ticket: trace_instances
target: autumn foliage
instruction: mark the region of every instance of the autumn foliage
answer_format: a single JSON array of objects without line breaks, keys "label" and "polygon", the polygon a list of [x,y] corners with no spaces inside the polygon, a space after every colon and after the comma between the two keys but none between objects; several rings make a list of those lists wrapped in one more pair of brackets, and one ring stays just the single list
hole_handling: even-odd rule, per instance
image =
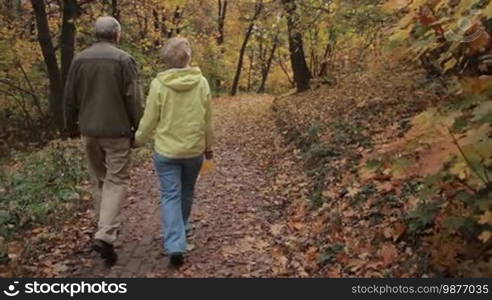
[{"label": "autumn foliage", "polygon": [[[80,1],[67,19],[68,1],[44,1],[52,59],[50,64],[45,55],[50,48],[39,39],[40,28],[32,1],[16,1],[0,4],[0,104],[0,150],[6,167],[0,187],[0,232],[6,237],[0,240],[0,272],[10,267],[8,275],[26,272],[19,263],[31,266],[28,273],[47,277],[74,274],[68,266],[78,265],[74,254],[87,240],[91,227],[87,205],[73,206],[75,198],[89,199],[81,161],[69,157],[77,155],[75,142],[56,139],[64,134],[56,125],[56,102],[50,68],[63,73],[62,41],[71,40],[62,34],[75,25],[74,53],[93,43],[92,23],[96,17],[107,13],[119,19],[123,28],[122,48],[134,55],[140,66],[145,89],[155,74],[165,69],[158,52],[167,39],[182,34],[193,43],[193,64],[200,66],[213,87],[220,138],[217,161],[202,167],[197,222],[198,250],[190,266],[177,276],[312,277],[492,277],[492,100],[492,0],[351,0],[213,1],[159,0]],[[135,167],[128,214],[129,226],[140,226],[137,214],[155,209],[151,204],[140,205],[140,200],[152,197],[150,161]],[[66,246],[59,243],[71,233],[70,217],[53,219],[56,200],[63,202],[66,214],[75,213],[81,228]],[[93,276],[89,253],[82,253],[83,263],[78,273]],[[42,195],[46,206],[32,200],[26,190]],[[29,257],[21,237],[36,244]],[[61,228],[59,236],[49,235],[51,221]],[[48,267],[35,257],[42,255],[51,263]],[[148,276],[168,276],[163,271]],[[57,171],[67,175],[56,178]],[[44,149],[31,155],[33,149]]]}]

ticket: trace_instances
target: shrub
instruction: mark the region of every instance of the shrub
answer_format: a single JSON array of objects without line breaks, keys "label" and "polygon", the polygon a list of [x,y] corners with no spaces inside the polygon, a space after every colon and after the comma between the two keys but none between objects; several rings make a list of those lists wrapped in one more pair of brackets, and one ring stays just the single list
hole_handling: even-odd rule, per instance
[{"label": "shrub", "polygon": [[27,154],[19,154],[9,169],[1,174],[0,183],[0,234],[8,238],[23,228],[30,227],[61,219],[80,204],[80,189],[77,185],[87,178],[83,165],[83,157],[79,148],[78,143],[54,141],[40,151]]}]

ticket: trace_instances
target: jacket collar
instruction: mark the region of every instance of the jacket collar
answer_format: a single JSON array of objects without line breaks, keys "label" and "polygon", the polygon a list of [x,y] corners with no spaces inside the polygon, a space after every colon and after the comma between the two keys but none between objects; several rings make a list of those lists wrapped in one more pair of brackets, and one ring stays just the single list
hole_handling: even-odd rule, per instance
[{"label": "jacket collar", "polygon": [[106,45],[110,45],[111,46],[116,47],[116,43],[113,42],[113,41],[101,39],[99,40],[97,40],[94,44]]}]

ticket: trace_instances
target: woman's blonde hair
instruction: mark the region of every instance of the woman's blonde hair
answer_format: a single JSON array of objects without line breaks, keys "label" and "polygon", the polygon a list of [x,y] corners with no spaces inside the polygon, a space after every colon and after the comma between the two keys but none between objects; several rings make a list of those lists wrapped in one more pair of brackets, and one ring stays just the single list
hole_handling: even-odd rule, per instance
[{"label": "woman's blonde hair", "polygon": [[168,65],[173,68],[183,68],[187,67],[190,62],[192,53],[190,44],[188,40],[184,38],[180,37],[176,37],[168,40],[165,44],[162,50],[162,54],[164,61]]}]

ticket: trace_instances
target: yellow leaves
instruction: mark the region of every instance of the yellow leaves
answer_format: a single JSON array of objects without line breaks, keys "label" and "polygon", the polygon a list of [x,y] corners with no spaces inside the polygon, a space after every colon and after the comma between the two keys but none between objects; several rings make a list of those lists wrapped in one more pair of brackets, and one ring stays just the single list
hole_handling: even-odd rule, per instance
[{"label": "yellow leaves", "polygon": [[356,196],[360,191],[361,190],[360,187],[354,186],[350,186],[352,187],[347,188],[348,195],[352,197]]},{"label": "yellow leaves", "polygon": [[481,126],[467,131],[466,135],[467,136],[459,140],[459,143],[463,154],[460,153],[457,160],[452,167],[450,171],[450,174],[456,175],[463,180],[467,179],[471,185],[479,187],[483,184],[484,179],[488,177],[488,170],[484,167],[492,162],[492,141],[489,137],[491,130],[490,124],[484,124]]},{"label": "yellow leaves", "polygon": [[453,57],[454,58],[449,59],[444,65],[443,70],[445,73],[453,68],[457,65],[458,61],[457,59]]},{"label": "yellow leaves", "polygon": [[485,225],[492,225],[492,211],[488,210],[490,211],[485,212],[479,219],[479,223]]},{"label": "yellow leaves", "polygon": [[479,237],[480,241],[483,241],[481,242],[485,243],[489,242],[492,238],[492,232],[490,231],[485,231],[481,233]]},{"label": "yellow leaves", "polygon": [[270,228],[270,230],[271,234],[275,237],[279,236],[282,232],[284,225],[280,224],[273,224]]},{"label": "yellow leaves", "polygon": [[450,174],[452,174],[458,176],[459,179],[464,180],[468,179],[471,173],[471,171],[468,167],[467,163],[464,160],[454,164],[450,170]]},{"label": "yellow leaves", "polygon": [[401,9],[407,7],[410,2],[410,0],[396,0],[392,1],[388,1],[382,5],[381,4],[381,8],[383,9],[383,11],[390,13]]}]

